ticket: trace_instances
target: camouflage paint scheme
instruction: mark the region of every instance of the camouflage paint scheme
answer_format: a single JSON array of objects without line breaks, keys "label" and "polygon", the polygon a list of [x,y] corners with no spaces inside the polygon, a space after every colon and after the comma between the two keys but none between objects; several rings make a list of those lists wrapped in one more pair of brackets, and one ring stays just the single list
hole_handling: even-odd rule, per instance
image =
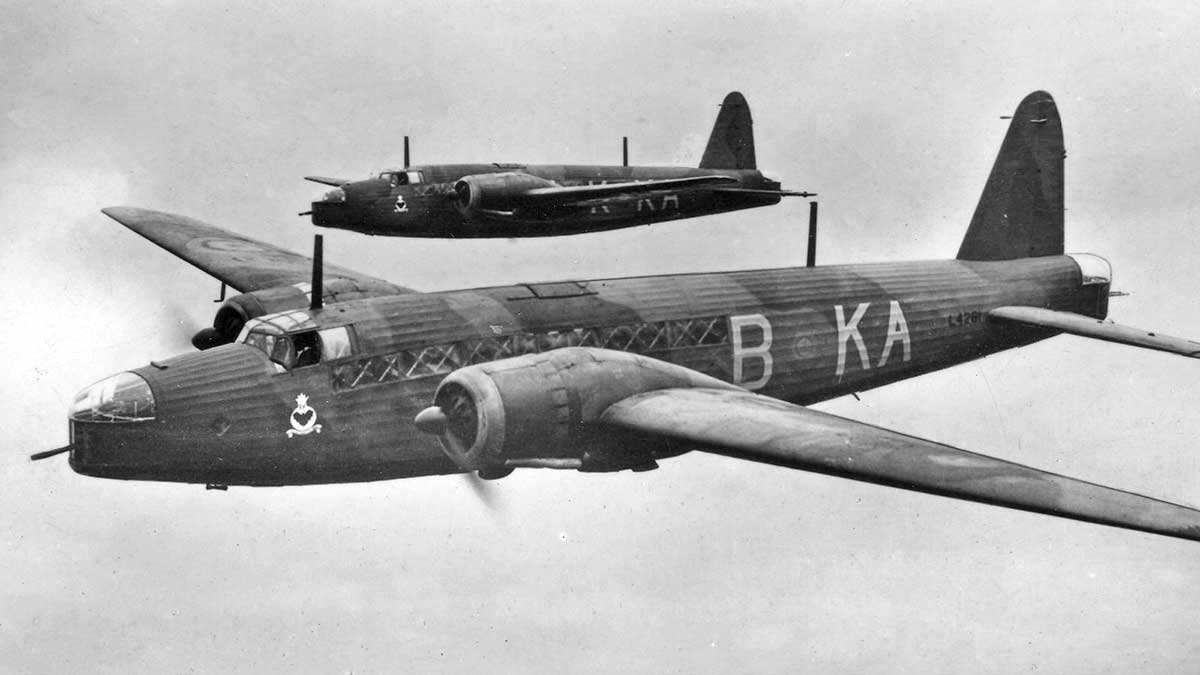
[{"label": "camouflage paint scheme", "polygon": [[[809,194],[782,190],[779,182],[764,177],[757,169],[749,107],[741,93],[732,92],[724,99],[699,168],[572,165],[530,165],[511,163],[422,165],[381,172],[378,177],[357,181],[310,176],[306,179],[336,187],[322,199],[311,203],[313,225],[384,236],[488,238],[557,236],[606,230],[777,204],[783,196]],[[488,189],[490,196],[472,207],[464,196],[474,189]],[[582,187],[625,184],[628,190],[590,192]],[[703,184],[684,184],[656,187],[654,181],[699,181]],[[533,195],[540,190],[551,194]]]},{"label": "camouflage paint scheme", "polygon": [[[473,471],[492,479],[527,466],[587,471],[648,470],[660,459],[695,449],[879,484],[1200,541],[1200,511],[1004,461],[804,408],[811,403],[883,385],[1066,332],[1198,358],[1200,343],[1105,322],[1112,270],[1101,257],[1063,254],[1061,121],[1050,94],[1035,92],[1020,102],[956,260],[797,268],[540,283],[422,294],[330,265],[326,283],[316,272],[307,288],[301,274],[307,258],[184,217],[132,208],[107,208],[104,213],[243,292],[220,309],[201,351],[118,374],[80,392],[70,416],[70,445],[33,458],[67,452],[75,472],[102,477],[232,485],[277,485],[365,481]],[[330,291],[329,304],[309,303],[313,287]]]},{"label": "camouflage paint scheme", "polygon": [[[780,192],[780,182],[767,179],[758,170],[707,169],[676,167],[634,167],[579,165],[530,165],[497,163],[473,165],[432,165],[408,167],[407,172],[421,172],[424,182],[416,185],[395,185],[387,178],[374,178],[340,185],[345,201],[313,201],[313,225],[383,236],[483,238],[556,236],[608,230],[777,204],[782,195],[726,192],[701,187],[660,190],[558,203],[550,207],[502,217],[483,213],[465,214],[454,206],[455,184],[464,177],[488,174],[517,173],[533,176],[565,186],[576,186],[726,175],[737,180],[730,187]],[[402,199],[403,211],[397,209],[397,199]]]},{"label": "camouflage paint scheme", "polygon": [[[72,421],[72,467],[84,474],[124,478],[229,484],[291,484],[378,480],[461,471],[444,454],[435,438],[418,432],[411,420],[428,405],[440,380],[457,366],[468,364],[466,342],[518,337],[536,352],[547,334],[579,328],[617,329],[716,317],[725,337],[714,344],[640,350],[647,354],[733,383],[748,383],[759,393],[804,405],[940,369],[1053,335],[1054,331],[999,327],[984,319],[988,310],[1007,305],[1030,305],[1100,315],[1108,286],[1081,286],[1080,268],[1071,257],[1060,256],[1008,262],[955,261],[835,266],[509,286],[457,292],[400,295],[337,303],[308,313],[315,327],[353,326],[355,355],[279,374],[263,352],[243,344],[231,344],[158,362],[133,371],[148,381],[157,401],[158,419],[142,426]],[[350,388],[334,388],[336,370],[376,358],[449,347],[452,355],[445,364],[418,375]],[[325,428],[322,433],[288,438],[289,417],[300,394],[306,395]],[[885,363],[883,357],[893,301],[902,309],[911,345],[894,342]],[[764,334],[758,318],[735,331],[729,325],[740,317],[762,317],[770,326],[769,373],[762,355],[754,356]],[[844,327],[865,306],[856,328],[864,348],[851,337],[839,341],[839,306]],[[741,377],[734,379],[734,335],[744,341]]]}]

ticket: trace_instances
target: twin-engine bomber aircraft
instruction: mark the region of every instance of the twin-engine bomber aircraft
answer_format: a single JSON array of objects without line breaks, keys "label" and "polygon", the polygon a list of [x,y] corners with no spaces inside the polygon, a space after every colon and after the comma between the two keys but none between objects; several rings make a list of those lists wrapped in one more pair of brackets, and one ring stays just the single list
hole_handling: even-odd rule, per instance
[{"label": "twin-engine bomber aircraft", "polygon": [[812,196],[816,193],[782,190],[780,183],[766,178],[757,170],[750,111],[743,95],[734,91],[725,97],[698,168],[569,165],[477,164],[408,166],[407,138],[405,144],[405,168],[381,172],[377,177],[360,181],[314,176],[305,179],[335,187],[307,211],[315,225],[379,235],[413,237],[531,237],[564,235],[613,229],[776,204],[785,196]]},{"label": "twin-engine bomber aircraft", "polygon": [[[70,467],[82,474],[111,478],[258,486],[366,481],[466,472],[497,479],[522,466],[603,471],[654,469],[658,460],[696,450],[967,500],[1200,541],[1200,514],[1197,510],[1004,461],[809,409],[804,405],[886,384],[1066,333],[1197,357],[1200,343],[1105,322],[1111,275],[1108,263],[1099,257],[1063,253],[1063,144],[1060,116],[1050,95],[1036,91],[1019,104],[955,261],[832,266],[531,284],[420,294],[345,270],[300,256],[186,218],[133,208],[108,208],[104,213],[271,309],[247,319],[236,342],[161,361],[112,376],[80,392],[70,411],[70,445],[33,458],[69,451]],[[314,282],[303,283],[311,263]]]}]

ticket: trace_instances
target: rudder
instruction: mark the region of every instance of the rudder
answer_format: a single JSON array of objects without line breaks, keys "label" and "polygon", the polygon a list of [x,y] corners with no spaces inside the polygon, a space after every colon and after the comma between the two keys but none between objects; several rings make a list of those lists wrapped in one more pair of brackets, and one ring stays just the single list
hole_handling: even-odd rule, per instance
[{"label": "rudder", "polygon": [[742,94],[736,91],[728,94],[723,101],[699,166],[703,169],[757,169],[752,128],[752,121],[749,106]]},{"label": "rudder", "polygon": [[1051,94],[1037,90],[1025,97],[1018,105],[957,256],[966,260],[999,260],[1058,255],[1064,252],[1064,146],[1061,119]]}]

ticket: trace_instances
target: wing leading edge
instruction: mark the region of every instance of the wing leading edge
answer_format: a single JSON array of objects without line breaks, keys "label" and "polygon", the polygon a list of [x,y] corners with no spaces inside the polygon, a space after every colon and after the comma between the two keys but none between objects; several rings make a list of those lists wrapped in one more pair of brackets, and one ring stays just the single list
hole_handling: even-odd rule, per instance
[{"label": "wing leading edge", "polygon": [[[312,258],[236,234],[188,217],[157,211],[128,207],[107,207],[102,212],[133,231],[240,292],[249,292],[265,288],[310,281],[312,272]],[[360,289],[382,295],[414,292],[409,289],[329,263],[324,265],[326,283],[338,277],[354,281]]]},{"label": "wing leading edge", "polygon": [[632,396],[607,408],[601,420],[616,426],[693,443],[716,454],[927,493],[1185,539],[1200,541],[1200,511],[1190,508],[1013,463],[820,412],[748,392],[711,389],[665,389]]},{"label": "wing leading edge", "polygon": [[304,180],[334,187],[340,187],[346,183],[351,182],[350,179],[346,179],[318,176],[303,176]]},{"label": "wing leading edge", "polygon": [[675,188],[701,188],[709,186],[735,184],[739,181],[734,177],[722,175],[710,175],[668,179],[589,185],[545,187],[528,189],[520,193],[519,200],[530,202],[539,202],[561,200],[582,200],[605,197],[620,194],[638,193]]}]

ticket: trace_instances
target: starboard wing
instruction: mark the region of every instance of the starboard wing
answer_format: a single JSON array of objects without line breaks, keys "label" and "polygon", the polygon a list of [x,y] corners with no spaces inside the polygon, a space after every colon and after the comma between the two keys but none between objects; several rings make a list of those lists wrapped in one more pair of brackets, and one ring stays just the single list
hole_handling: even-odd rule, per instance
[{"label": "starboard wing", "polygon": [[949,497],[1192,540],[1200,541],[1200,511],[940,444],[743,391],[704,389],[666,389],[635,395],[613,405],[603,413],[602,421],[619,427],[680,440],[716,454]]},{"label": "starboard wing", "polygon": [[736,194],[759,196],[777,196],[782,197],[789,196],[808,197],[817,196],[817,193],[803,191],[781,190],[775,190],[751,188],[721,187],[710,188],[710,191],[719,193]]},{"label": "starboard wing", "polygon": [[[131,207],[107,207],[102,212],[147,239],[240,292],[249,292],[265,288],[310,281],[312,272],[312,258],[236,234],[185,216]],[[339,277],[353,280],[362,290],[385,294],[414,292],[409,289],[335,265],[325,264],[325,282]]]},{"label": "starboard wing", "polygon": [[729,184],[739,182],[734,177],[722,175],[711,175],[669,179],[588,185],[544,187],[525,190],[516,198],[527,203],[534,203],[554,201],[579,201],[604,197],[620,194],[640,193],[675,188],[695,188]]}]

